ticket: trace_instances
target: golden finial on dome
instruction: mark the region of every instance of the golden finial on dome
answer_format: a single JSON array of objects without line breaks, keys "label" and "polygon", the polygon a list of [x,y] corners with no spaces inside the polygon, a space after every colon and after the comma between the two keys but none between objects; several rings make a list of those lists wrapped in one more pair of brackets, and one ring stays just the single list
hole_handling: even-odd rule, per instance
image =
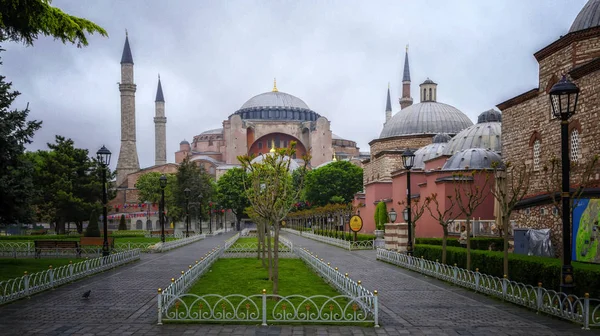
[{"label": "golden finial on dome", "polygon": [[278,92],[278,90],[276,84],[276,78],[274,78],[274,83],[273,87],[272,92]]},{"label": "golden finial on dome", "polygon": [[[275,151],[275,146],[274,139],[272,139],[272,145],[270,151],[270,153],[274,153],[276,150]],[[273,89],[276,90],[276,88]]]},{"label": "golden finial on dome", "polygon": [[337,161],[336,155],[334,151],[333,158],[332,162],[333,160],[334,162]]}]

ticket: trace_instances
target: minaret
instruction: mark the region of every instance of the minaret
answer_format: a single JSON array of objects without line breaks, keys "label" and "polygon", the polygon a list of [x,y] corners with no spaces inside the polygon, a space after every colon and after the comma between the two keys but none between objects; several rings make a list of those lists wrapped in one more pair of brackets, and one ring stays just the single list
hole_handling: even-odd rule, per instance
[{"label": "minaret", "polygon": [[410,95],[410,82],[411,84],[408,56],[408,46],[407,44],[406,49],[404,67],[403,71],[402,86],[402,96],[399,100],[400,105],[402,109],[412,105],[413,101]]},{"label": "minaret", "polygon": [[385,122],[389,121],[391,119],[392,115],[391,101],[390,94],[390,84],[388,83],[387,97],[385,115],[386,113],[386,118]]},{"label": "minaret", "polygon": [[165,116],[165,102],[164,98],[160,78],[160,74],[158,77],[158,84],[155,102],[155,115],[154,119],[155,127],[155,165],[162,165],[166,164],[166,125],[167,119]]},{"label": "minaret", "polygon": [[139,170],[139,163],[136,145],[135,103],[135,99],[136,85],[134,84],[133,59],[126,31],[126,38],[123,50],[121,62],[121,81],[119,84],[119,88],[121,95],[121,145],[117,165],[117,186],[119,186],[125,181],[128,174],[135,172]]}]

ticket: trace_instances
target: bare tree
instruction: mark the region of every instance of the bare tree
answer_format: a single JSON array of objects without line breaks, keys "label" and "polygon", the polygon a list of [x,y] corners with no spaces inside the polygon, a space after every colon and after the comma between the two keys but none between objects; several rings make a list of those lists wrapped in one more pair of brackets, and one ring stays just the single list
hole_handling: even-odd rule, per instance
[{"label": "bare tree", "polygon": [[[469,173],[459,173],[453,174],[452,178],[454,183],[455,198],[457,206],[461,213],[465,215],[466,219],[467,246],[467,269],[471,268],[470,242],[471,228],[471,217],[477,209],[485,200],[490,193],[490,188],[489,184],[490,178],[490,172],[483,170],[473,170]],[[483,176],[483,184],[480,186],[477,182],[481,180]]]},{"label": "bare tree", "polygon": [[434,203],[436,208],[433,211],[430,205],[427,208],[432,217],[436,219],[443,229],[442,254],[442,263],[446,263],[446,255],[448,232],[448,225],[456,219],[461,213],[455,209],[456,203],[452,196],[446,196],[448,204],[445,203],[440,205],[437,193],[433,193],[431,196],[427,197],[429,200],[429,204]]},{"label": "bare tree", "polygon": [[[412,245],[414,248],[414,242],[416,238],[415,234],[416,230],[416,226],[418,221],[422,216],[426,207],[427,209],[431,201],[429,198],[425,198],[423,202],[421,202],[421,198],[417,199],[412,201],[411,204],[411,233],[413,241]],[[398,201],[398,205],[402,206],[406,206],[406,201]]]},{"label": "bare tree", "polygon": [[[253,158],[247,155],[238,157],[243,167],[248,173],[244,181],[244,187],[253,210],[264,222],[266,227],[265,231],[271,268],[271,278],[273,282],[273,293],[278,294],[279,274],[278,270],[279,262],[278,248],[279,244],[279,235],[281,222],[286,217],[293,207],[299,196],[302,188],[294,187],[290,167],[295,151],[296,143],[292,141],[289,148],[273,150],[268,155],[263,155],[262,160],[252,163]],[[274,234],[273,253],[271,256],[271,248],[270,230],[272,226]],[[304,156],[305,168],[311,158]],[[305,176],[300,176],[301,185]]]},{"label": "bare tree", "polygon": [[508,261],[509,233],[510,216],[515,207],[528,193],[530,184],[530,179],[532,175],[532,168],[524,164],[517,166],[512,165],[509,161],[503,165],[499,164],[493,165],[496,179],[495,183],[491,191],[497,202],[500,214],[501,233],[504,239],[503,246],[504,253],[503,268],[503,274],[509,276]]}]

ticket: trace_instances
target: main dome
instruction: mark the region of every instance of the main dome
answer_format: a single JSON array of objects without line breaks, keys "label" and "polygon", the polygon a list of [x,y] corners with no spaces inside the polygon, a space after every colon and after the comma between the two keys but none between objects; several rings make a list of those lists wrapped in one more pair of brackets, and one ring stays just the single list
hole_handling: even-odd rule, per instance
[{"label": "main dome", "polygon": [[454,107],[446,104],[433,101],[434,102],[422,102],[408,107],[395,114],[385,125],[380,135],[380,138],[385,138],[397,136],[427,134],[447,133],[453,135],[470,126],[473,125],[472,121],[462,112]]},{"label": "main dome", "polygon": [[287,93],[276,91],[271,92],[267,92],[254,96],[244,103],[240,109],[252,108],[257,107],[279,107],[294,108],[309,109],[308,105],[304,101],[297,97]]},{"label": "main dome", "polygon": [[275,85],[272,91],[263,93],[255,96],[246,101],[233,115],[239,115],[242,119],[249,120],[279,120],[302,121],[315,121],[321,116],[310,109],[306,103],[302,99],[287,93],[278,91]]}]

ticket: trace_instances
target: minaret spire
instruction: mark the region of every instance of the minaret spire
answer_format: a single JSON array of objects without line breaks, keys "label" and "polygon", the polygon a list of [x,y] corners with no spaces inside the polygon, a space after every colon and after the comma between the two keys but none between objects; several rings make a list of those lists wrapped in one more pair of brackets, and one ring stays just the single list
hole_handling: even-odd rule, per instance
[{"label": "minaret spire", "polygon": [[127,181],[127,175],[139,170],[139,163],[136,142],[135,100],[136,85],[134,83],[134,65],[127,32],[121,60],[121,80],[119,84],[119,88],[121,95],[121,145],[117,165],[117,188]]},{"label": "minaret spire", "polygon": [[387,97],[386,104],[386,111],[385,109],[386,117],[386,123],[391,119],[392,115],[391,99],[390,94],[390,85],[388,81]]},{"label": "minaret spire", "polygon": [[158,83],[156,96],[155,103],[155,115],[154,119],[155,127],[155,165],[163,165],[167,163],[166,156],[166,127],[167,119],[165,116],[165,103],[160,77],[158,74]]},{"label": "minaret spire", "polygon": [[403,74],[402,79],[402,97],[398,100],[401,106],[401,110],[405,108],[412,105],[413,101],[410,95],[410,86],[411,82],[410,75],[410,71],[408,57],[408,43],[406,46]]}]

